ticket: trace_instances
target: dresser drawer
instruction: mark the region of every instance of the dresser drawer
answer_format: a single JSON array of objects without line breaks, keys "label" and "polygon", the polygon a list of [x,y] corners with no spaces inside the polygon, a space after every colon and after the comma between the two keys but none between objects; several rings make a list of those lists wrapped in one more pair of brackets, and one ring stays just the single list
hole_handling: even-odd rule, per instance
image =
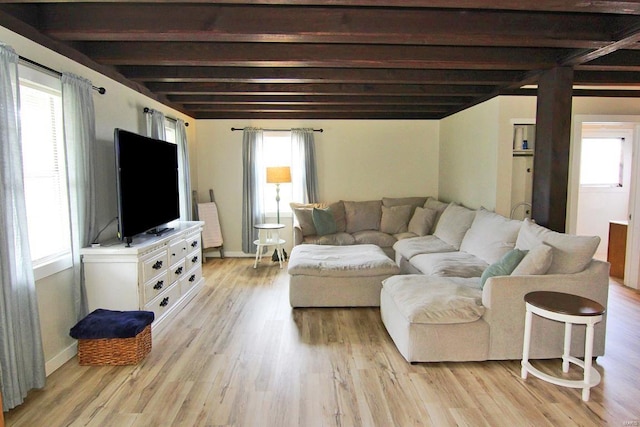
[{"label": "dresser drawer", "polygon": [[169,247],[168,251],[169,255],[169,261],[170,265],[172,265],[185,257],[187,253],[187,243],[185,239],[182,238],[173,240],[169,243]]},{"label": "dresser drawer", "polygon": [[181,294],[184,295],[196,284],[201,280],[202,276],[202,269],[200,263],[194,267],[185,274],[180,280]]},{"label": "dresser drawer", "polygon": [[144,310],[149,311],[153,311],[156,319],[160,318],[166,311],[180,299],[180,287],[178,283],[176,283],[167,290],[159,295],[154,299],[146,305],[144,306]]},{"label": "dresser drawer", "polygon": [[172,265],[169,270],[169,279],[172,283],[178,280],[185,275],[186,271],[187,271],[184,258],[183,257],[180,261],[175,264]]},{"label": "dresser drawer", "polygon": [[187,247],[187,251],[192,251],[195,249],[200,249],[201,247],[201,235],[200,233],[196,233],[186,237]]},{"label": "dresser drawer", "polygon": [[186,269],[189,270],[195,266],[196,265],[201,265],[201,250],[197,249],[186,256],[185,259]]},{"label": "dresser drawer", "polygon": [[142,278],[141,282],[145,283],[156,276],[163,272],[167,270],[169,263],[167,256],[167,252],[166,247],[153,252],[145,257],[142,261],[141,266]]},{"label": "dresser drawer", "polygon": [[158,295],[168,289],[172,282],[169,279],[169,271],[165,270],[161,275],[154,278],[148,282],[144,286],[144,305],[150,301]]}]

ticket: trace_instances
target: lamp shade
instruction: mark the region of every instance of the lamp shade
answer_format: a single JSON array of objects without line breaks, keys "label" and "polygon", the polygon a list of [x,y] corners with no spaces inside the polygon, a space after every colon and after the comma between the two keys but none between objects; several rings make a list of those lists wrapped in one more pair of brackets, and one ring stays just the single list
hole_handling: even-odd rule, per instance
[{"label": "lamp shade", "polygon": [[267,173],[267,183],[290,183],[291,179],[290,166],[279,166],[277,167],[266,167]]}]

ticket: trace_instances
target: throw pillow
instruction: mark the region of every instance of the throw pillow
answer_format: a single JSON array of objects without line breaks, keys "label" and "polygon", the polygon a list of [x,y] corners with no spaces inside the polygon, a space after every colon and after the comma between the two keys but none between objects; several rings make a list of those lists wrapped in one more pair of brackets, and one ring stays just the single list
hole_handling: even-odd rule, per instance
[{"label": "throw pillow", "polygon": [[312,212],[313,207],[309,206],[302,207],[301,205],[292,203],[290,205],[292,209],[296,219],[297,223],[302,231],[303,236],[314,235],[316,234],[315,226],[313,225]]},{"label": "throw pillow", "polygon": [[346,232],[351,234],[359,231],[370,230],[380,230],[381,214],[381,208],[382,204],[381,200],[374,200],[372,201],[344,201],[345,212],[346,216]]},{"label": "throw pillow", "polygon": [[552,248],[544,244],[540,244],[529,251],[511,274],[512,276],[533,275],[544,275],[548,271],[552,261]]},{"label": "throw pillow", "polygon": [[524,220],[516,242],[516,248],[524,250],[530,250],[542,243],[544,243],[552,248],[552,261],[547,274],[570,274],[577,273],[584,270],[591,261],[600,242],[600,236],[583,236],[573,235],[552,231],[535,223],[526,217]]},{"label": "throw pillow", "polygon": [[505,254],[500,260],[486,268],[481,277],[481,287],[483,288],[488,278],[496,276],[507,276],[511,274],[522,260],[526,254],[524,251],[517,249],[513,249]]},{"label": "throw pillow", "polygon": [[440,217],[435,228],[434,235],[452,246],[459,251],[462,240],[470,227],[476,215],[475,211],[451,202]]},{"label": "throw pillow", "polygon": [[432,197],[428,197],[423,207],[426,208],[432,209],[436,211],[436,217],[432,228],[429,234],[433,234],[441,215],[448,206],[449,204],[438,200]]},{"label": "throw pillow", "polygon": [[429,234],[433,228],[435,221],[437,213],[435,210],[428,208],[417,207],[408,225],[408,231],[417,235],[418,236],[424,236]]},{"label": "throw pillow", "polygon": [[312,213],[313,222],[316,232],[318,236],[322,236],[336,233],[337,229],[336,223],[330,208],[323,209],[313,208]]},{"label": "throw pillow", "polygon": [[522,221],[510,219],[481,207],[476,211],[476,215],[470,228],[465,235],[460,246],[460,250],[476,256],[489,264],[491,264],[499,260],[505,253],[514,248],[518,233],[521,227]]},{"label": "throw pillow", "polygon": [[414,208],[410,205],[406,205],[389,207],[382,205],[382,213],[380,229],[383,233],[392,234],[396,234],[406,232],[407,230],[409,220]]}]

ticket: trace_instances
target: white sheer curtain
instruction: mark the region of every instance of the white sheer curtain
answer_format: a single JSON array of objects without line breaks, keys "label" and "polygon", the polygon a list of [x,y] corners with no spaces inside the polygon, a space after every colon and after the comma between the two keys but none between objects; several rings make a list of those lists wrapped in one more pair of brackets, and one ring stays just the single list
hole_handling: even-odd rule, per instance
[{"label": "white sheer curtain", "polygon": [[18,56],[12,48],[0,43],[0,382],[5,410],[11,409],[22,403],[30,389],[45,387],[45,367],[35,285],[31,260],[28,235],[25,225],[27,224],[23,177],[19,111],[18,72],[17,68]]},{"label": "white sheer curtain", "polygon": [[80,255],[80,249],[90,244],[96,232],[95,159],[95,118],[93,98],[92,83],[86,79],[64,72],[62,79],[63,116],[68,179],[70,189],[69,196],[72,241],[74,305],[78,321],[87,314],[87,305],[84,290],[84,277]]},{"label": "white sheer curtain", "polygon": [[176,119],[176,129],[175,136],[178,147],[179,163],[179,167],[181,172],[180,177],[180,192],[181,196],[180,211],[181,220],[188,221],[192,219],[192,208],[190,174],[190,167],[188,147],[187,141],[186,126],[184,121],[180,119]]},{"label": "white sheer curtain", "polygon": [[292,147],[292,166],[293,199],[305,203],[314,203],[319,201],[316,164],[315,143],[313,129],[306,128],[304,129],[292,129],[291,133]]},{"label": "white sheer curtain", "polygon": [[147,124],[147,135],[152,138],[161,140],[166,141],[165,116],[162,112],[156,110],[152,110],[148,113]]},{"label": "white sheer curtain", "polygon": [[265,184],[266,178],[266,171],[259,167],[262,158],[263,140],[263,133],[262,129],[252,128],[245,128],[243,134],[243,199],[242,222],[242,248],[245,253],[256,253],[256,247],[252,242],[258,238],[258,233],[254,226],[255,224],[264,223],[265,219],[262,197],[262,189]]}]

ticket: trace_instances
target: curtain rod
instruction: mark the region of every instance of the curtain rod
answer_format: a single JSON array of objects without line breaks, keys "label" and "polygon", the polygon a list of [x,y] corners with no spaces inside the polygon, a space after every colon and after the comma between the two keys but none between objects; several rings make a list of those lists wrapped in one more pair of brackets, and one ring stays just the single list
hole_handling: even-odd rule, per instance
[{"label": "curtain rod", "polygon": [[[270,131],[275,132],[280,131],[284,132],[285,131],[290,131],[293,129],[262,129],[260,130],[266,131]],[[232,127],[231,130],[232,131],[242,131],[246,128],[236,128]],[[324,131],[321,127],[321,129],[313,129],[312,128],[313,132],[317,132],[321,133]]]},{"label": "curtain rod", "polygon": [[[145,113],[150,114],[154,112],[154,110],[147,107],[145,107],[143,111]],[[165,116],[166,119],[176,122],[177,120],[176,118]],[[189,125],[189,123],[185,122],[185,126],[188,127]]]},{"label": "curtain rod", "polygon": [[[59,76],[63,76],[61,72],[53,69],[44,65],[19,55],[19,59],[22,61],[30,64],[45,70],[51,73],[55,74]],[[107,90],[103,87],[97,87],[92,85],[92,89],[96,90],[99,94],[105,94]]]}]

